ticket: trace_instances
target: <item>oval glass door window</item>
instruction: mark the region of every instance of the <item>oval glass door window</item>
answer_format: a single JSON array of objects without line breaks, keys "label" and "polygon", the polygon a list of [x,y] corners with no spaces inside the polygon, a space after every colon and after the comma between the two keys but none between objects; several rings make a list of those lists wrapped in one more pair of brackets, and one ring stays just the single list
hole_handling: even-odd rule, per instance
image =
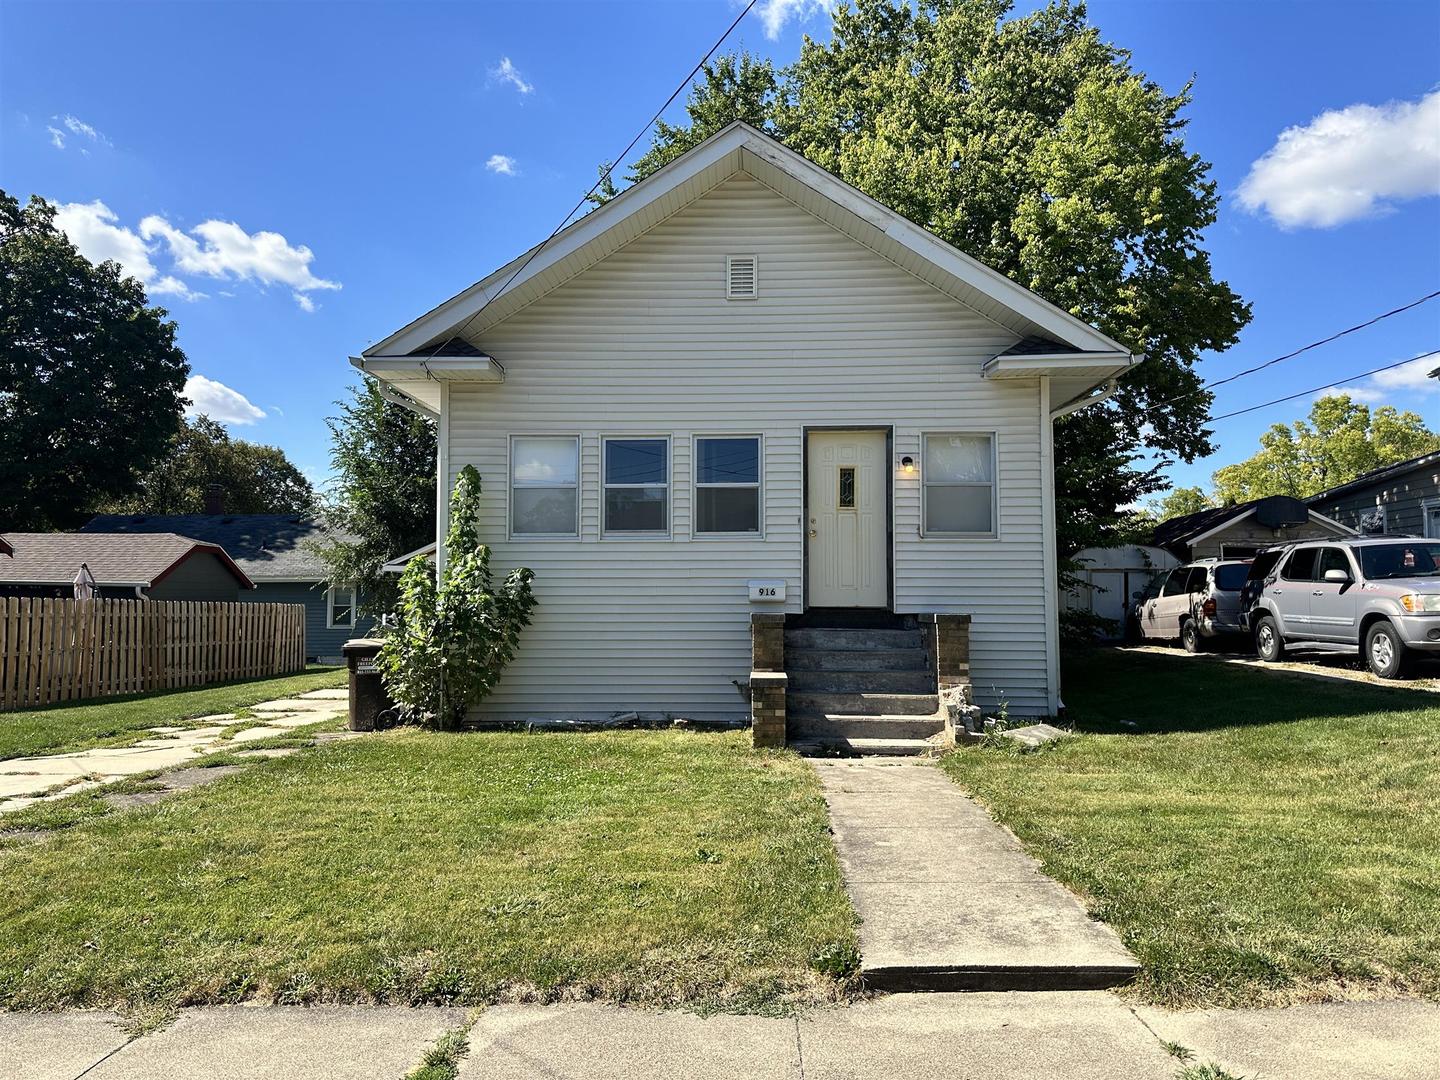
[{"label": "oval glass door window", "polygon": [[856,471],[854,467],[842,467],[839,471],[839,484],[837,505],[839,509],[856,509],[856,494],[855,489]]}]

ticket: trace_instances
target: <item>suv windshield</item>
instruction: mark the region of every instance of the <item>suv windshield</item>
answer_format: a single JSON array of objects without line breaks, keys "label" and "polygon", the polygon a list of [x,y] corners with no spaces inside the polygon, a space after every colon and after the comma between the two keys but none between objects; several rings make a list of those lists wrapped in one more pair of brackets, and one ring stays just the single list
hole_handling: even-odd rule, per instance
[{"label": "suv windshield", "polygon": [[1229,591],[1237,591],[1243,588],[1249,574],[1250,568],[1248,563],[1221,564],[1215,568],[1215,582],[1218,589]]},{"label": "suv windshield", "polygon": [[1357,547],[1364,577],[1369,580],[1440,575],[1440,542],[1398,542]]}]

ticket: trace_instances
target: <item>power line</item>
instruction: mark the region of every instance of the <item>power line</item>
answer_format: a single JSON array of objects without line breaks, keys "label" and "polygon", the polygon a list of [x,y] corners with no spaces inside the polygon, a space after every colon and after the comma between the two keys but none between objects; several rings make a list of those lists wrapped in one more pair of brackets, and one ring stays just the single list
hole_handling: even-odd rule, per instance
[{"label": "power line", "polygon": [[647,123],[632,139],[626,147],[603,171],[595,182],[545,239],[535,247],[493,296],[487,297],[480,307],[457,330],[446,337],[425,360],[433,359],[444,345],[456,337],[461,337],[471,324],[493,301],[503,295],[510,285],[555,237],[569,224],[571,219],[609,178],[613,172],[663,115],[665,111],[692,82],[695,77],[754,7],[758,0],[749,0],[746,6],[675,89]]},{"label": "power line", "polygon": [[1146,411],[1147,415],[1167,406],[1196,396],[1287,360],[1393,317],[1440,297],[1440,290],[1436,290],[1409,303],[1373,317],[1367,320],[1300,347],[1290,352],[1213,382],[1204,384],[1200,389],[1168,399],[1150,406]]},{"label": "power line", "polygon": [[1273,405],[1282,403],[1369,376],[1400,367],[1431,356],[1440,355],[1440,349],[1434,349],[1405,360],[1375,368],[1367,371],[1344,377],[1335,381],[1259,404],[1209,418],[1211,423],[1256,411]]}]

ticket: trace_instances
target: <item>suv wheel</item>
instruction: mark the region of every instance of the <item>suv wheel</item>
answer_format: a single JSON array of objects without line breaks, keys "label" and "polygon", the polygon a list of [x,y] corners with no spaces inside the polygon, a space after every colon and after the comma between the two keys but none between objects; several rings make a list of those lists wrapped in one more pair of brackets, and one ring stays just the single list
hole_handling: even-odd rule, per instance
[{"label": "suv wheel", "polygon": [[1387,621],[1380,621],[1373,624],[1366,634],[1364,650],[1366,664],[1373,673],[1381,678],[1395,678],[1404,673],[1408,661],[1407,650],[1393,624]]},{"label": "suv wheel", "polygon": [[1200,635],[1194,619],[1188,619],[1181,626],[1180,639],[1183,649],[1189,653],[1194,654],[1204,651],[1204,641]]},{"label": "suv wheel", "polygon": [[1267,662],[1276,662],[1283,659],[1285,651],[1284,642],[1275,619],[1269,615],[1264,615],[1257,621],[1254,635],[1256,652],[1261,660]]}]

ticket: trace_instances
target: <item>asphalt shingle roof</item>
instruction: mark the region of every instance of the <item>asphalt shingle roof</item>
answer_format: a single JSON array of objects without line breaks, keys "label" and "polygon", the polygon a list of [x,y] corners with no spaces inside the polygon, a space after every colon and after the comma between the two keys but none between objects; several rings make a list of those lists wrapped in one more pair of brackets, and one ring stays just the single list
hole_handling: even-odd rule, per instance
[{"label": "asphalt shingle roof", "polygon": [[[87,564],[98,584],[104,586],[150,585],[196,550],[213,550],[212,546],[200,543],[195,539],[170,532],[136,535],[96,532],[76,533],[6,533],[3,539],[13,550],[13,557],[0,562],[0,584],[71,584],[82,562]],[[240,574],[239,578],[247,588],[250,583]]]},{"label": "asphalt shingle roof", "polygon": [[84,526],[82,532],[174,533],[221,546],[253,581],[277,580],[324,581],[329,574],[323,561],[310,547],[308,543],[328,535],[323,524],[312,517],[292,515],[99,515]]}]

